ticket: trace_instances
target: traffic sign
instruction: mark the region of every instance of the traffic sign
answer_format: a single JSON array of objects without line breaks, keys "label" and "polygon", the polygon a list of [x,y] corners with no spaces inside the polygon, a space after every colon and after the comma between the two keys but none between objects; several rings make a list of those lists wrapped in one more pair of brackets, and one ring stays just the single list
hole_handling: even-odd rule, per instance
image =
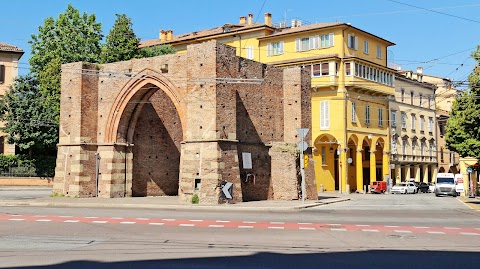
[{"label": "traffic sign", "polygon": [[309,128],[297,128],[296,130],[298,134],[299,134],[302,139],[305,138],[309,131]]},{"label": "traffic sign", "polygon": [[232,196],[230,192],[231,188],[233,185],[234,184],[230,182],[226,182],[224,186],[222,187],[222,191],[227,199],[232,199]]},{"label": "traffic sign", "polygon": [[473,168],[469,167],[466,169],[467,173],[470,173],[468,174],[472,173],[472,169]]},{"label": "traffic sign", "polygon": [[303,152],[308,148],[308,144],[304,141],[300,141],[302,142],[299,142],[298,147],[298,149],[302,152]]}]

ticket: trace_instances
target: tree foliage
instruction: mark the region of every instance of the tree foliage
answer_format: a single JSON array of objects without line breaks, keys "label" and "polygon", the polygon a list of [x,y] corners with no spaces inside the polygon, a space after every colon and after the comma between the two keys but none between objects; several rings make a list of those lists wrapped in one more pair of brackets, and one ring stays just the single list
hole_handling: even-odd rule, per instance
[{"label": "tree foliage", "polygon": [[140,39],[136,37],[132,27],[131,19],[124,14],[116,14],[117,18],[112,28],[106,38],[106,42],[102,46],[100,58],[100,63],[108,63],[120,61],[129,60],[137,56],[138,52],[138,46]]},{"label": "tree foliage", "polygon": [[168,54],[175,54],[176,50],[171,46],[167,45],[158,45],[160,46],[149,47],[145,47],[140,49],[138,55],[140,56],[137,58],[145,58],[158,56]]},{"label": "tree foliage", "polygon": [[45,154],[54,149],[58,140],[58,135],[57,122],[51,121],[53,113],[51,109],[45,105],[45,99],[40,87],[38,80],[33,75],[19,76],[0,102],[0,112],[3,116],[3,119],[6,123],[2,131],[8,134],[7,138],[9,143],[15,143],[21,150],[29,150],[30,153],[41,153]]},{"label": "tree foliage", "polygon": [[[476,67],[469,76],[469,91],[458,94],[452,106],[450,117],[447,122],[446,131],[447,129],[446,136],[447,147],[451,150],[458,152],[463,157],[471,157],[480,158],[480,76]],[[480,64],[480,45],[472,55],[472,57],[477,60],[477,65]]]}]

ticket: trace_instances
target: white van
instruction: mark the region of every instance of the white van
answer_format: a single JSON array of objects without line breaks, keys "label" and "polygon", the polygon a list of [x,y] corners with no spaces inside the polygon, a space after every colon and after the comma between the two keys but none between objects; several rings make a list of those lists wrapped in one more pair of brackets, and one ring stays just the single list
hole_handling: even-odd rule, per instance
[{"label": "white van", "polygon": [[435,185],[435,194],[437,197],[441,195],[450,195],[455,197],[457,196],[455,175],[452,173],[438,173],[436,178]]}]

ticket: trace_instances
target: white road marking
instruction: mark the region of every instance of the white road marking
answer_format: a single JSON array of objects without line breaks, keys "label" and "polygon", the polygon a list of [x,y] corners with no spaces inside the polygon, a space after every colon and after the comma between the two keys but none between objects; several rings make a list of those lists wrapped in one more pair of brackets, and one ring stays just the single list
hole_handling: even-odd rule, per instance
[{"label": "white road marking", "polygon": [[358,227],[369,227],[371,225],[355,225]]},{"label": "white road marking", "polygon": [[418,229],[428,229],[432,227],[430,227],[416,226],[412,227]]},{"label": "white road marking", "polygon": [[126,221],[124,222],[120,222],[120,224],[134,224],[137,222],[130,222]]},{"label": "white road marking", "polygon": [[125,219],[122,217],[113,217],[110,219]]},{"label": "white road marking", "polygon": [[453,227],[444,227],[444,229],[459,229],[461,228]]},{"label": "white road marking", "polygon": [[252,221],[243,221],[243,223],[253,224],[258,222]]},{"label": "white road marking", "polygon": [[299,227],[300,230],[317,230],[315,228],[311,227]]},{"label": "white road marking", "polygon": [[362,229],[362,231],[367,232],[379,232],[379,230],[367,229]]},{"label": "white road marking", "polygon": [[391,225],[389,226],[385,226],[383,227],[390,228],[397,228],[401,226],[397,226]]},{"label": "white road marking", "polygon": [[48,219],[39,219],[34,221],[41,222],[49,222],[52,220]]},{"label": "white road marking", "polygon": [[147,223],[150,225],[164,225],[164,223],[150,222],[152,223]]},{"label": "white road marking", "polygon": [[326,225],[335,226],[340,226],[342,224],[328,224]]},{"label": "white road marking", "polygon": [[223,225],[210,225],[208,227],[218,228],[222,228],[225,226]]},{"label": "white road marking", "polygon": [[285,224],[285,222],[270,222],[270,224]]},{"label": "white road marking", "polygon": [[216,220],[216,222],[223,223],[228,223],[231,221],[220,220]]},{"label": "white road marking", "polygon": [[64,218],[71,218],[74,216],[59,216],[57,217]]},{"label": "white road marking", "polygon": [[427,231],[427,233],[432,234],[445,234],[445,232],[433,231]]},{"label": "white road marking", "polygon": [[196,225],[194,224],[179,224],[179,226],[184,227],[192,227]]},{"label": "white road marking", "polygon": [[91,219],[95,219],[99,217],[86,217],[84,218]]},{"label": "white road marking", "polygon": [[412,231],[404,230],[394,230],[394,232],[401,233],[412,233]]},{"label": "white road marking", "polygon": [[9,219],[7,220],[14,221],[22,221],[26,219],[14,218],[13,219]]},{"label": "white road marking", "polygon": [[163,219],[161,220],[168,221],[176,221],[176,219]]},{"label": "white road marking", "polygon": [[270,226],[266,228],[270,229],[284,229],[284,227],[280,227]]},{"label": "white road marking", "polygon": [[329,230],[334,231],[347,231],[347,229],[339,228],[332,228]]},{"label": "white road marking", "polygon": [[188,221],[195,222],[202,222],[205,220],[190,220]]},{"label": "white road marking", "polygon": [[9,216],[18,217],[22,216],[23,215],[15,214],[13,214]]},{"label": "white road marking", "polygon": [[100,223],[100,224],[104,223],[108,223],[108,221],[93,221],[90,223]]},{"label": "white road marking", "polygon": [[238,228],[255,228],[252,226],[238,226]]},{"label": "white road marking", "polygon": [[149,220],[149,218],[135,218],[138,220]]},{"label": "white road marking", "polygon": [[32,217],[46,217],[48,216],[42,215],[35,215]]},{"label": "white road marking", "polygon": [[77,223],[80,221],[78,220],[65,220],[64,223]]},{"label": "white road marking", "polygon": [[298,223],[298,225],[311,225],[314,223]]}]

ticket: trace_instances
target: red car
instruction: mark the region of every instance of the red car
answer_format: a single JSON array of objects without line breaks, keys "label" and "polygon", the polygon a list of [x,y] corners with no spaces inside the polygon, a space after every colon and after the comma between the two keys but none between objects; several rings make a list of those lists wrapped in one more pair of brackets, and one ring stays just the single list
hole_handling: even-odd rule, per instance
[{"label": "red car", "polygon": [[385,193],[387,190],[387,182],[383,181],[375,181],[370,184],[370,192],[373,193]]}]

